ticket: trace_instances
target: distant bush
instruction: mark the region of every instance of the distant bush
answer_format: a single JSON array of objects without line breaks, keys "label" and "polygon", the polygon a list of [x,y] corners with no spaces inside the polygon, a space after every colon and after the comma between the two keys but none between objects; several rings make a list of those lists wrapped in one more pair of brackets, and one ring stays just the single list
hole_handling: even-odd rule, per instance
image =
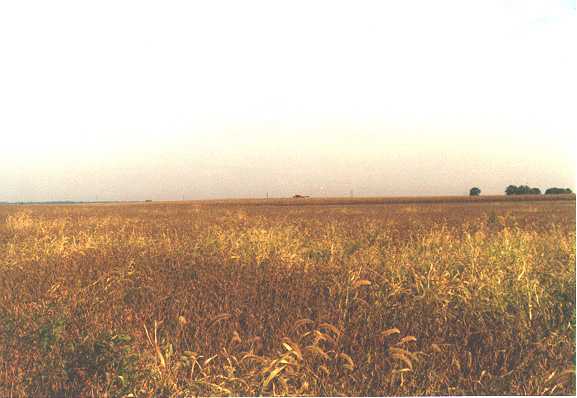
[{"label": "distant bush", "polygon": [[546,195],[553,194],[571,194],[572,192],[572,190],[568,188],[558,188],[554,187],[552,188],[548,188],[545,192]]},{"label": "distant bush", "polygon": [[541,190],[538,188],[532,188],[526,185],[517,186],[513,185],[509,185],[506,189],[505,191],[506,195],[526,195],[528,194],[533,195],[537,195],[541,194]]}]

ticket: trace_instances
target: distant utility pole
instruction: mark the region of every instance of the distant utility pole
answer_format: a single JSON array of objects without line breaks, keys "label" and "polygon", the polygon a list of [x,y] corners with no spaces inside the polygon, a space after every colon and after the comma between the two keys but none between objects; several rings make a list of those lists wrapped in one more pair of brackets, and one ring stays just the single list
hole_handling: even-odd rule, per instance
[{"label": "distant utility pole", "polygon": [[354,194],[353,190],[350,190],[350,197],[353,198]]},{"label": "distant utility pole", "polygon": [[269,198],[269,194],[267,191],[266,196],[267,201]]}]

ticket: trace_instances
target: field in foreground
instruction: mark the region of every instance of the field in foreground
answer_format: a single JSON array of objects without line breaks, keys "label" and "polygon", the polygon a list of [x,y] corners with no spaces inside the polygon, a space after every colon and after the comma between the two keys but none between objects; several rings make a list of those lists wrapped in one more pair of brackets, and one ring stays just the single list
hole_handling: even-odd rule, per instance
[{"label": "field in foreground", "polygon": [[293,207],[226,204],[143,204],[107,206],[0,206],[0,396],[174,396],[197,395],[521,395],[575,394],[575,200],[562,201],[392,204],[383,206],[313,206]]}]

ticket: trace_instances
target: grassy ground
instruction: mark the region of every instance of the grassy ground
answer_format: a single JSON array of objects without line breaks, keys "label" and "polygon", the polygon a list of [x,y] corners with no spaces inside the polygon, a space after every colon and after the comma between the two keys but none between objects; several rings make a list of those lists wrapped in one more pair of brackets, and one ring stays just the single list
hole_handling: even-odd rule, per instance
[{"label": "grassy ground", "polygon": [[385,205],[275,206],[255,206],[231,202],[211,203],[54,206],[0,206],[0,396],[174,396],[197,395],[521,395],[575,394],[575,200],[567,200],[549,201],[401,202]]}]

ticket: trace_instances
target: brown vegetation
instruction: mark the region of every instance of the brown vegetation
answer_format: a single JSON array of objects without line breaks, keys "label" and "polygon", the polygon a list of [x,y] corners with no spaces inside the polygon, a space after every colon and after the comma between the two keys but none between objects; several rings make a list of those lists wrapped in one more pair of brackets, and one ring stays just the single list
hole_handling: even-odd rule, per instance
[{"label": "brown vegetation", "polygon": [[[384,199],[352,199],[357,206],[343,206],[344,199],[323,202],[334,206],[270,206],[285,202],[205,202],[62,206],[0,206],[0,396],[175,396],[198,395],[358,395],[575,394],[575,199],[536,201],[496,201],[485,197],[424,203],[405,200],[382,206],[367,206]],[[320,204],[321,199],[304,199],[298,203]]]}]

